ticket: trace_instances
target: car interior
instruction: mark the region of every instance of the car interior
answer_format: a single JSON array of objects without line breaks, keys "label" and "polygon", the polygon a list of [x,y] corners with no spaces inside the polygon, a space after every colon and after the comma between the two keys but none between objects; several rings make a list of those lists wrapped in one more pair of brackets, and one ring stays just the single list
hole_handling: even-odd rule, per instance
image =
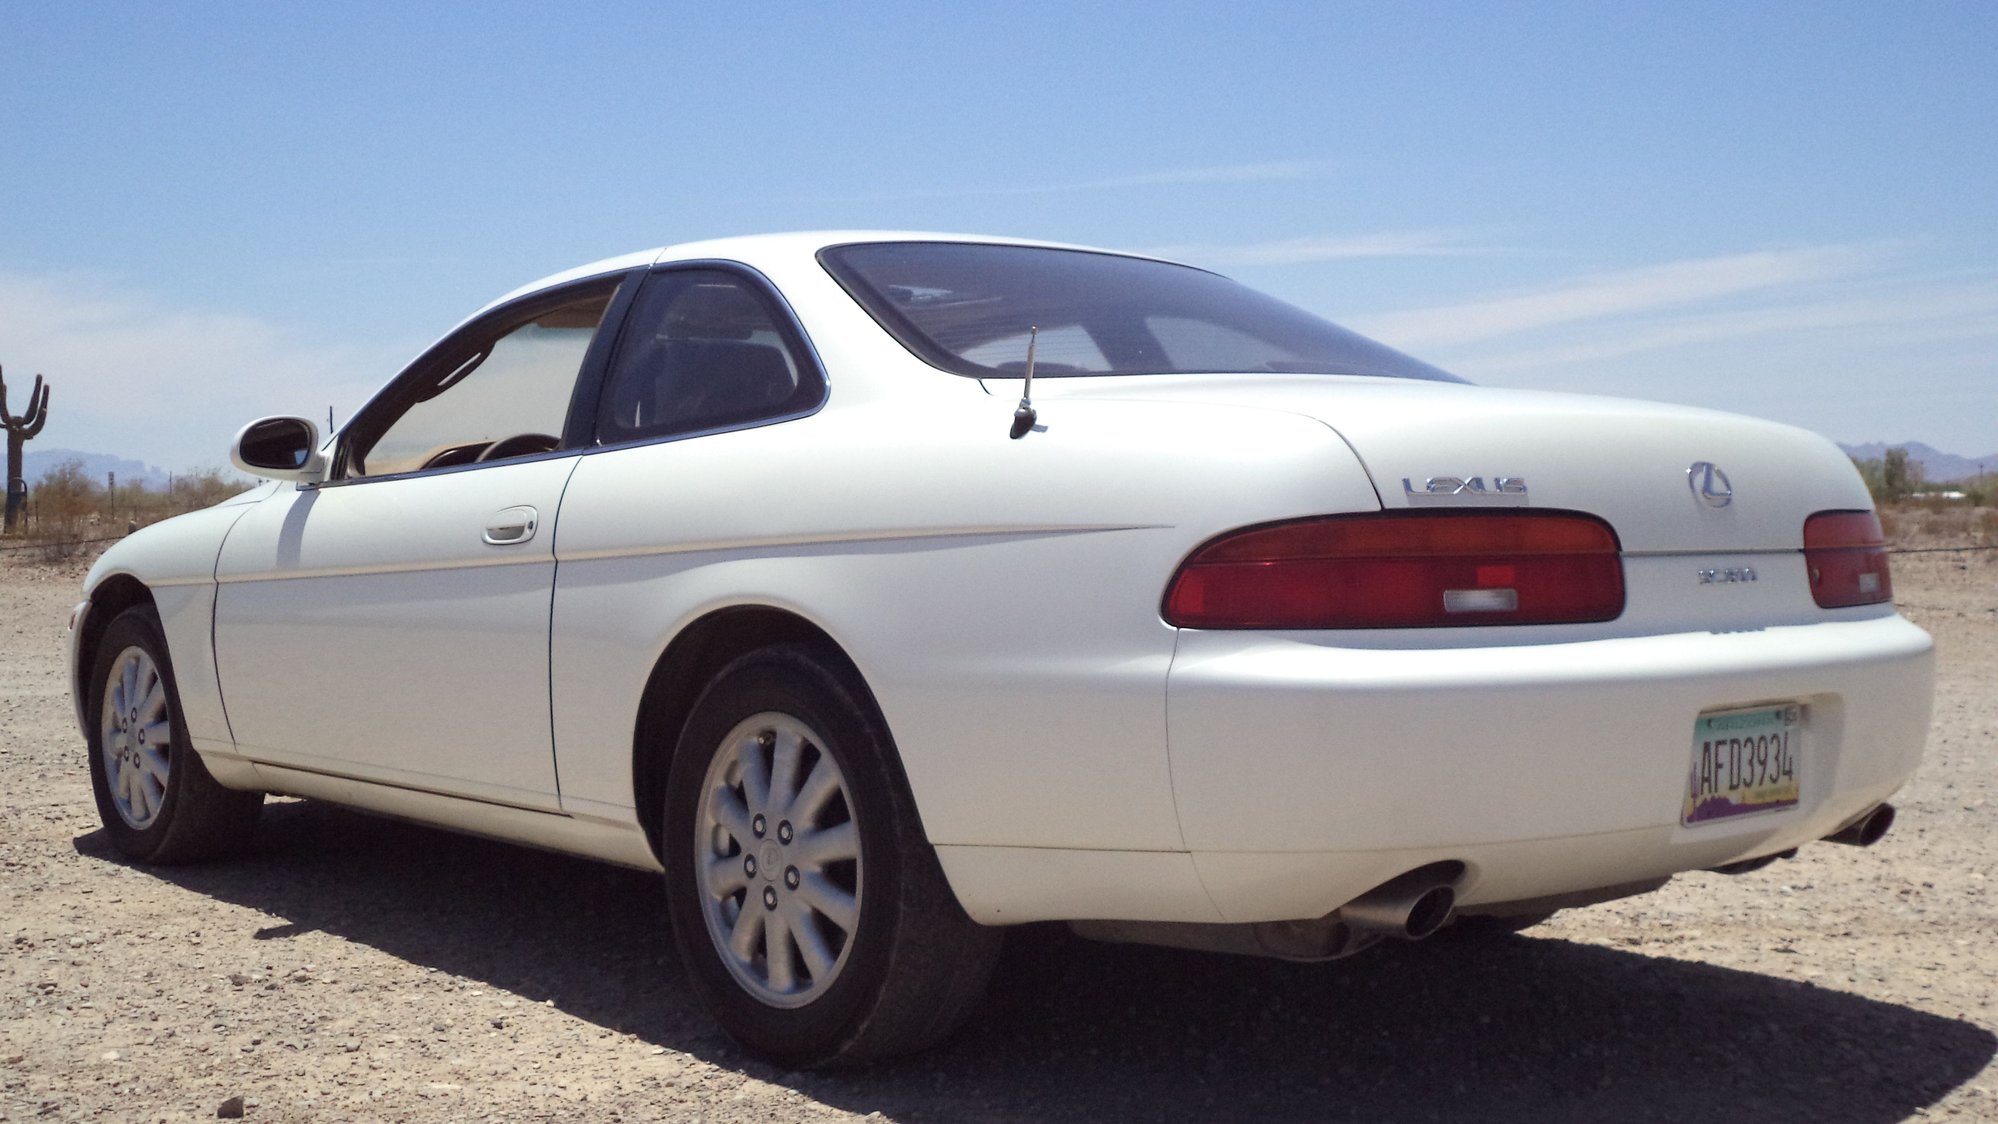
[{"label": "car interior", "polygon": [[609,293],[602,293],[543,311],[495,336],[474,337],[431,369],[443,373],[424,377],[404,391],[397,409],[384,411],[382,421],[362,416],[351,430],[346,475],[374,477],[521,457],[556,450],[581,362],[608,305]]},{"label": "car interior", "polygon": [[626,341],[614,366],[607,397],[603,438],[606,442],[697,431],[755,420],[778,412],[799,393],[800,379],[771,315],[754,294],[726,274],[691,273],[660,276],[642,298],[634,319],[637,325],[656,324],[650,335]]}]

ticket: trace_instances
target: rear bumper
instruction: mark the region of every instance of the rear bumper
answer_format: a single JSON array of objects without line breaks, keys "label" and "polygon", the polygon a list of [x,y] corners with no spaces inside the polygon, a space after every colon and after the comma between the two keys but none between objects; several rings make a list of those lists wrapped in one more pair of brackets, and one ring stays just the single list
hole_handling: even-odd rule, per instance
[{"label": "rear bumper", "polygon": [[[1933,644],[1923,630],[1892,614],[1734,633],[1701,632],[1482,648],[1340,647],[1315,634],[1184,632],[1171,673],[1167,701],[1173,787],[1187,848],[1214,910],[1230,922],[1318,917],[1403,870],[1450,859],[1466,864],[1458,900],[1465,908],[1617,885],[1765,854],[1820,838],[1903,785],[1920,760],[1932,700]],[[1803,702],[1808,722],[1797,807],[1686,828],[1679,824],[1696,717],[1705,710],[1778,701]]]}]

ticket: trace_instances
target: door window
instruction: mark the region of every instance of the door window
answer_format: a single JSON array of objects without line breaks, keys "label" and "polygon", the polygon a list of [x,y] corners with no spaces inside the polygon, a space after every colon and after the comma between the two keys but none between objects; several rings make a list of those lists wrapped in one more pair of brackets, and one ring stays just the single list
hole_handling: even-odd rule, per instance
[{"label": "door window", "polygon": [[465,329],[420,361],[420,371],[354,425],[348,453],[346,477],[382,477],[456,465],[509,459],[558,449],[583,358],[599,327],[616,284],[611,283],[549,302],[537,302]]}]

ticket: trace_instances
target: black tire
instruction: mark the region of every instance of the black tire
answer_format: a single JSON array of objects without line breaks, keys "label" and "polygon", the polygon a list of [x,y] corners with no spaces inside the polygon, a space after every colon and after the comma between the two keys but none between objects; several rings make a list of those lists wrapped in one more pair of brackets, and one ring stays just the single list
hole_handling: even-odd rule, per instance
[{"label": "black tire", "polygon": [[[694,989],[724,1029],[747,1048],[789,1067],[853,1065],[914,1052],[945,1039],[965,1020],[983,993],[1001,944],[1000,930],[971,922],[952,894],[925,834],[889,736],[864,690],[808,650],[787,646],[759,650],[732,661],[713,679],[691,709],[669,772],[662,831],[668,909],[680,955]],[[771,849],[780,825],[765,823],[746,849],[727,826],[710,822],[711,766],[724,779],[753,752],[773,770],[779,729],[817,769],[822,755],[834,762],[844,787],[794,830],[785,820],[783,841],[797,850]],[[793,877],[804,866],[851,889],[857,918],[850,931],[808,916],[821,953],[837,944],[837,961],[815,978],[803,949],[772,940],[772,920],[757,918],[747,959],[728,953],[720,928],[733,910],[739,927],[759,908],[794,919],[811,910]],[[717,856],[755,858],[755,851],[781,860],[746,873],[740,896],[708,890],[697,865]],[[822,840],[850,821],[859,846],[849,872],[838,861],[815,867],[804,851],[808,834]],[[784,983],[800,977],[798,994],[778,994],[772,947],[784,948]],[[799,772],[797,790],[810,788],[808,772]],[[797,896],[772,905],[788,885]]]},{"label": "black tire", "polygon": [[[86,704],[88,764],[100,817],[113,846],[126,857],[147,864],[178,864],[214,857],[238,847],[252,835],[264,794],[231,790],[218,785],[191,746],[168,650],[156,612],[149,605],[131,607],[115,617],[100,639],[89,678]],[[165,780],[138,796],[115,784],[123,774],[141,769],[140,757],[165,764]],[[115,678],[122,683],[128,669],[134,673],[131,712],[117,716],[107,714],[106,703]],[[169,743],[161,749],[156,733],[164,725]],[[139,706],[150,709],[152,722],[140,722]]]}]

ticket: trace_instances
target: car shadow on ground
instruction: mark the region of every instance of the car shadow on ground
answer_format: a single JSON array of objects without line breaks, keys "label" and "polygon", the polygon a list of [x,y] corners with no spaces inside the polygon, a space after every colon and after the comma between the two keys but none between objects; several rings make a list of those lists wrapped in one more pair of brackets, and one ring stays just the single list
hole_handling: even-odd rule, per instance
[{"label": "car shadow on ground", "polygon": [[[980,1012],[948,1047],[914,1059],[849,1074],[785,1073],[742,1054],[700,1012],[671,950],[656,876],[379,819],[311,801],[271,804],[254,854],[230,862],[152,871],[175,885],[286,919],[258,933],[272,940],[316,930],[553,1005],[577,1018],[798,1090],[829,1105],[909,1122],[1041,1119],[1486,1120],[1898,1121],[1970,1079],[1998,1054],[1998,1038],[1977,1025],[1788,980],[1532,936],[1387,948],[1334,964],[1306,965],[1081,941],[1052,926],[1016,931]],[[99,831],[76,840],[79,852],[116,861]]]}]

